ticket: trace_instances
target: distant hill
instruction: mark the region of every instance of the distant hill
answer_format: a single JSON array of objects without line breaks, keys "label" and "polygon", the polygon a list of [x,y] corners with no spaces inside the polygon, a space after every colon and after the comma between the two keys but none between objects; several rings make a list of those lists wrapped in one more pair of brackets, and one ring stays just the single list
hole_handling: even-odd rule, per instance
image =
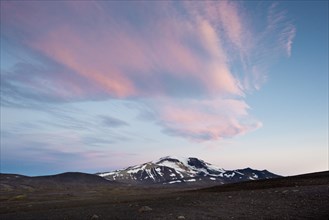
[{"label": "distant hill", "polygon": [[68,172],[64,173],[55,175],[43,176],[31,177],[22,175],[12,174],[0,174],[0,189],[2,190],[9,191],[21,189],[31,189],[29,190],[48,188],[79,187],[89,187],[97,185],[106,185],[114,183],[96,175],[77,172]]}]

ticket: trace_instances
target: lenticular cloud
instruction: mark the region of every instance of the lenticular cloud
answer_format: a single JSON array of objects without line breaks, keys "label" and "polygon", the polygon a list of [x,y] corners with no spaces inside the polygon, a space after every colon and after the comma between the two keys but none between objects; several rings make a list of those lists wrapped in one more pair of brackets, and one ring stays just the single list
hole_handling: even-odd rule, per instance
[{"label": "lenticular cloud", "polygon": [[276,5],[270,5],[267,10],[268,20],[262,25],[254,25],[258,21],[248,15],[248,10],[242,3],[229,1],[208,2],[125,2],[119,5],[115,2],[48,2],[4,2],[1,23],[3,27],[2,36],[10,43],[31,57],[29,61],[18,56],[19,66],[2,72],[4,84],[1,89],[4,95],[2,102],[7,104],[20,103],[28,104],[34,102],[47,103],[52,102],[72,102],[96,100],[126,99],[133,102],[146,104],[156,116],[158,124],[166,134],[183,137],[195,141],[217,140],[234,136],[254,130],[261,126],[261,122],[249,115],[248,111],[249,107],[244,100],[247,95],[256,89],[260,89],[266,78],[266,69],[274,55],[278,56],[283,53],[291,54],[292,43],[295,35],[295,28],[279,10]]}]

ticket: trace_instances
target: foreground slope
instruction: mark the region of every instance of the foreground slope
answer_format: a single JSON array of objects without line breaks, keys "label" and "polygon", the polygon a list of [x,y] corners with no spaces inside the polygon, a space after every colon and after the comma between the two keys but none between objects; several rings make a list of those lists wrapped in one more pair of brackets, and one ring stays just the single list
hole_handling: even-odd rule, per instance
[{"label": "foreground slope", "polygon": [[21,219],[80,219],[84,220],[91,219],[177,219],[180,215],[187,219],[296,219],[313,219],[320,220],[329,218],[329,171],[291,177],[234,183],[204,189],[184,190],[180,187],[167,187],[159,185],[142,185],[96,184],[88,188],[80,188],[81,184],[76,184],[76,187],[55,189],[37,189],[32,192],[27,189],[21,189],[9,192],[1,187],[0,208],[0,219],[10,219],[14,220]]}]

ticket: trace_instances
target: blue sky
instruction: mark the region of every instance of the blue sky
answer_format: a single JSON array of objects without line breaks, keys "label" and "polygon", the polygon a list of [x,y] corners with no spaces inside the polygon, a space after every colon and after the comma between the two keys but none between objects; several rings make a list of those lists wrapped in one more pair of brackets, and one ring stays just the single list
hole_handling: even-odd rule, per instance
[{"label": "blue sky", "polygon": [[328,1],[239,2],[235,1],[177,2],[109,2],[1,1],[1,172],[41,175],[70,171],[95,172],[116,169],[156,159],[165,155],[195,156],[227,169],[250,167],[269,170],[282,175],[288,175],[327,170],[328,164]]}]

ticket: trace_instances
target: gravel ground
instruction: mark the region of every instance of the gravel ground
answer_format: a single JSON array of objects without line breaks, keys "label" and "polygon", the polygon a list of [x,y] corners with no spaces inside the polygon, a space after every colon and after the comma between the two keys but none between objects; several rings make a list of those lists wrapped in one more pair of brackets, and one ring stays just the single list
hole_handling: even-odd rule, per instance
[{"label": "gravel ground", "polygon": [[324,175],[320,178],[301,178],[292,180],[288,178],[278,184],[272,184],[271,180],[260,182],[250,182],[236,185],[215,187],[204,190],[193,190],[185,191],[176,188],[136,187],[104,186],[81,190],[77,187],[53,190],[47,189],[33,191],[29,188],[22,191],[1,191],[0,219],[11,219],[82,219],[198,219],[318,219],[329,219],[329,175]]}]

